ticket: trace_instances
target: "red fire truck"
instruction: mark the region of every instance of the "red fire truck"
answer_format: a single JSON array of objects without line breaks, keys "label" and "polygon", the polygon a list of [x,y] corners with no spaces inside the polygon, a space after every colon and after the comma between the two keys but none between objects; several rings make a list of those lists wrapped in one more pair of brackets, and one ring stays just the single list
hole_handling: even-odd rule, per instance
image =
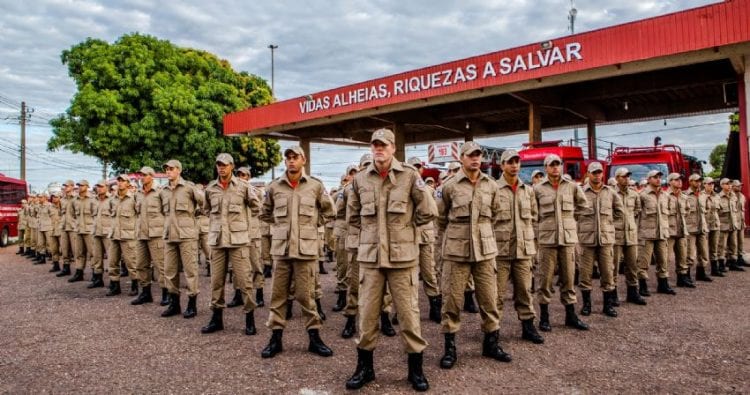
[{"label": "red fire truck", "polygon": [[4,174],[0,173],[0,247],[4,247],[8,245],[10,238],[18,237],[18,215],[17,211],[21,208],[21,201],[27,198],[28,188],[26,181],[5,176]]},{"label": "red fire truck", "polygon": [[[524,182],[530,183],[532,173],[536,170],[544,171],[544,160],[547,155],[554,154],[558,155],[562,159],[563,172],[572,178],[577,181],[581,181],[586,173],[588,165],[591,161],[584,159],[583,150],[578,146],[567,146],[562,144],[562,140],[549,141],[530,143],[524,143],[522,148],[519,152],[522,162],[521,170],[519,175]],[[603,166],[606,173],[607,165],[605,161],[599,161]]]},{"label": "red fire truck", "polygon": [[[663,173],[662,182],[666,185],[666,176],[670,173],[680,173],[686,181],[692,173],[703,174],[702,162],[693,156],[683,154],[679,146],[668,144],[670,145],[658,145],[642,147],[617,147],[612,153],[609,158],[609,175],[611,178],[618,167],[627,167],[632,174],[630,178],[638,182],[645,179],[648,172],[652,170],[658,170]],[[683,189],[687,189],[690,185],[686,182],[683,182]]]}]

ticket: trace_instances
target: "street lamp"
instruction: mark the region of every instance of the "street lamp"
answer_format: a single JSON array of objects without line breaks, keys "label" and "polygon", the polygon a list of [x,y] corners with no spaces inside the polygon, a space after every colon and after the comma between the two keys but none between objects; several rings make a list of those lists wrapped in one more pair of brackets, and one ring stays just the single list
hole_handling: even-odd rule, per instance
[{"label": "street lamp", "polygon": [[272,98],[276,99],[275,98],[274,79],[274,52],[278,47],[278,45],[271,44],[267,46],[271,51],[271,90]]}]

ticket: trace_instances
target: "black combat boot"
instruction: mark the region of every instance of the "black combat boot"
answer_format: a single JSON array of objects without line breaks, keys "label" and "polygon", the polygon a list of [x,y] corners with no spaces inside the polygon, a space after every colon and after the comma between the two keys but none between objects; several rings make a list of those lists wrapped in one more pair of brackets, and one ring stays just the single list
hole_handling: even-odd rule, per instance
[{"label": "black combat boot", "polygon": [[618,292],[618,288],[615,286],[613,291],[610,292],[612,292],[612,296],[611,300],[612,306],[617,307],[621,306],[620,305],[620,302]]},{"label": "black combat boot", "polygon": [[208,324],[200,329],[202,334],[208,334],[216,332],[224,329],[223,320],[223,309],[212,309],[212,315],[210,320]]},{"label": "black combat boot", "polygon": [[332,311],[337,312],[341,311],[346,307],[346,303],[347,291],[343,290],[340,290],[336,292],[338,296],[337,295],[337,299],[336,303],[332,309]]},{"label": "black combat boot", "polygon": [[463,309],[465,312],[472,313],[478,313],[479,311],[474,301],[474,291],[465,291],[464,294],[464,305]]},{"label": "black combat boot", "polygon": [[677,287],[695,288],[695,284],[688,278],[686,274],[679,274],[679,273],[675,276],[677,277],[677,281],[676,283]]},{"label": "black combat boot", "polygon": [[718,260],[718,270],[722,273],[723,273],[727,272],[726,263],[725,265],[726,261],[725,259],[722,259]]},{"label": "black combat boot", "polygon": [[60,267],[59,262],[55,261],[52,262],[52,267],[49,271],[50,273],[54,272],[58,272],[60,271]]},{"label": "black combat boot", "polygon": [[103,273],[96,273],[92,274],[92,279],[91,283],[86,287],[90,289],[97,288],[103,288],[104,286],[103,277]]},{"label": "black combat boot", "polygon": [[114,281],[110,280],[108,292],[104,295],[107,296],[115,296],[121,294],[120,282],[118,281]]},{"label": "black combat boot", "polygon": [[62,270],[57,274],[56,273],[56,277],[61,277],[66,276],[71,274],[70,268],[70,264],[63,264]]},{"label": "black combat boot", "polygon": [[592,279],[600,279],[601,277],[601,275],[599,271],[598,266],[594,265],[593,268],[593,270],[591,276]]},{"label": "black combat boot", "polygon": [[121,260],[120,263],[121,277],[124,277],[129,276],[129,272],[127,266],[128,265],[125,265],[124,261]]},{"label": "black combat boot", "polygon": [[408,353],[408,368],[407,381],[412,384],[412,387],[415,391],[422,392],[429,390],[429,384],[423,372],[423,353]]},{"label": "black combat boot", "polygon": [[292,315],[293,305],[293,299],[288,299],[287,301],[285,317],[286,320],[290,320],[292,318],[293,314]]},{"label": "black combat boot", "polygon": [[259,288],[257,289],[256,290],[256,306],[259,307],[264,307],[264,297],[263,288]]},{"label": "black combat boot", "polygon": [[235,289],[235,291],[234,295],[232,299],[229,303],[226,304],[226,307],[231,308],[240,306],[244,305],[243,299],[242,297],[242,293],[240,289]]},{"label": "black combat boot", "polygon": [[257,334],[257,330],[255,325],[254,314],[254,310],[245,314],[245,335],[252,336]]},{"label": "black combat boot", "polygon": [[645,297],[650,297],[651,295],[648,289],[648,283],[646,279],[639,279],[639,292],[640,296]]},{"label": "black combat boot", "polygon": [[669,286],[668,279],[666,278],[658,278],[657,291],[657,293],[667,294],[672,295],[676,295],[676,292]]},{"label": "black combat boot", "polygon": [[151,285],[149,284],[150,285],[143,286],[140,294],[135,300],[131,301],[131,305],[141,305],[147,303],[152,303],[153,299],[151,291]]},{"label": "black combat boot", "polygon": [[194,296],[190,296],[189,295],[188,304],[183,314],[183,318],[192,318],[196,316],[197,314],[197,295],[192,295]]},{"label": "black combat boot", "polygon": [[179,293],[173,294],[168,294],[169,302],[167,309],[160,315],[163,317],[169,317],[181,314],[180,295]]},{"label": "black combat boot", "polygon": [[589,316],[591,313],[592,308],[591,301],[591,290],[583,290],[581,291],[582,297],[582,302],[583,300],[582,307],[580,313],[584,316]]},{"label": "black combat boot", "polygon": [[455,333],[445,333],[444,336],[445,341],[444,348],[444,354],[440,361],[440,367],[444,369],[451,369],[457,361],[457,355],[455,339]]},{"label": "black combat boot", "polygon": [[345,326],[341,334],[341,337],[347,339],[353,337],[353,336],[356,332],[356,316],[346,316],[346,321]]},{"label": "black combat boot", "polygon": [[392,325],[387,312],[381,312],[380,317],[380,330],[383,335],[390,337],[397,335]]},{"label": "black combat boot", "polygon": [[716,277],[725,277],[725,276],[719,269],[719,261],[717,260],[713,260],[710,262],[711,268],[711,276]]},{"label": "black combat boot", "polygon": [[739,265],[736,259],[728,259],[727,262],[727,267],[728,267],[730,271],[745,271],[745,269]]},{"label": "black combat boot", "polygon": [[618,314],[614,307],[613,301],[614,297],[614,291],[604,291],[603,294],[603,314],[610,317],[617,317]]},{"label": "black combat boot", "polygon": [[522,339],[530,341],[535,344],[544,344],[544,338],[539,334],[534,326],[533,317],[532,319],[528,319],[521,321],[522,327]]},{"label": "black combat boot", "polygon": [[484,336],[482,350],[482,356],[488,357],[502,362],[511,362],[512,360],[511,356],[502,349],[499,343],[499,331],[493,331],[495,332],[485,333]]},{"label": "black combat boot", "polygon": [[626,302],[631,303],[639,305],[646,305],[647,303],[645,299],[639,294],[637,286],[628,286],[627,289],[627,297]]},{"label": "black combat boot", "polygon": [[327,317],[326,316],[323,310],[320,299],[316,299],[315,301],[316,307],[316,309],[319,315],[321,320],[325,321]]},{"label": "black combat boot", "polygon": [[439,296],[428,297],[429,301],[429,319],[436,323],[440,323],[441,321],[442,298],[443,297]]},{"label": "black combat boot", "polygon": [[357,365],[354,373],[346,382],[346,388],[353,390],[359,389],[369,382],[375,379],[375,376],[373,364],[373,351],[364,350],[360,348],[357,348]]},{"label": "black combat boot", "polygon": [[324,262],[323,261],[319,261],[319,274],[328,274],[328,273],[324,266]]},{"label": "black combat boot", "polygon": [[19,246],[19,250],[16,253],[16,255],[24,255],[25,251],[25,248],[23,246]]},{"label": "black combat boot", "polygon": [[169,296],[168,292],[166,288],[162,288],[161,291],[161,297],[160,306],[167,306],[170,302]]},{"label": "black combat boot", "polygon": [[565,325],[572,328],[580,330],[587,330],[589,329],[588,325],[581,321],[577,316],[574,310],[574,304],[570,304],[565,306],[566,314],[565,321]]},{"label": "black combat boot", "polygon": [[76,270],[73,276],[67,281],[70,283],[82,281],[84,280],[83,271],[82,269],[76,269]]},{"label": "black combat boot", "polygon": [[131,280],[131,289],[129,293],[128,292],[128,296],[134,296],[138,295],[139,291],[139,288],[137,280]]},{"label": "black combat boot", "polygon": [[318,329],[309,329],[308,332],[309,338],[309,342],[308,351],[323,357],[329,357],[333,355],[333,351],[326,345],[324,343],[320,337]]},{"label": "black combat boot", "polygon": [[695,277],[696,281],[712,282],[713,280],[706,274],[705,267],[699,266],[697,267],[696,268],[696,275]]},{"label": "black combat boot", "polygon": [[272,274],[272,266],[270,265],[264,265],[263,273],[265,278],[271,278]]},{"label": "black combat boot", "polygon": [[34,258],[33,260],[33,264],[38,265],[47,263],[46,262],[46,254],[42,253],[37,253]]},{"label": "black combat boot", "polygon": [[552,330],[549,319],[549,315],[548,304],[540,304],[540,314],[539,329],[542,331],[549,332]]},{"label": "black combat boot", "polygon": [[262,351],[261,354],[262,358],[271,358],[283,351],[282,339],[283,331],[282,329],[272,329],[272,335],[268,344]]},{"label": "black combat boot", "polygon": [[33,257],[34,255],[34,250],[32,248],[28,247],[25,251],[23,255],[24,256],[29,257]]}]

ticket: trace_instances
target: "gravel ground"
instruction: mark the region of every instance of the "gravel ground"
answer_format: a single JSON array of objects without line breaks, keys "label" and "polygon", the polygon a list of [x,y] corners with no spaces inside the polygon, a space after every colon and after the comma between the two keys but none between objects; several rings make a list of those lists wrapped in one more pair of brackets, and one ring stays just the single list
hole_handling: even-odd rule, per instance
[{"label": "gravel ground", "polygon": [[[339,338],[345,317],[329,310],[335,302],[335,272],[322,276],[328,318],[320,335],[335,352],[333,358],[321,358],[306,352],[307,340],[298,308],[284,335],[284,352],[269,361],[259,357],[271,333],[263,324],[269,315],[266,307],[255,312],[260,335],[250,337],[243,334],[244,321],[239,308],[225,310],[225,331],[203,336],[199,329],[210,319],[208,280],[202,267],[198,318],[187,320],[181,317],[161,318],[159,305],[130,306],[131,296],[104,297],[105,289],[87,290],[90,273],[85,274],[86,282],[71,284],[47,272],[51,265],[34,266],[26,259],[15,256],[15,246],[0,250],[0,393],[345,393],[344,383],[354,370],[356,358],[355,341]],[[509,365],[482,358],[478,315],[464,314],[464,326],[458,337],[459,362],[450,372],[437,367],[444,347],[438,325],[427,320],[427,300],[421,294],[422,330],[431,345],[425,350],[425,371],[433,393],[749,393],[747,374],[750,364],[750,320],[745,302],[750,273],[730,273],[728,277],[688,290],[677,287],[678,296],[653,295],[646,307],[624,304],[618,309],[620,317],[613,319],[601,315],[601,294],[595,291],[593,315],[583,319],[592,326],[589,332],[579,332],[563,327],[564,311],[559,302],[551,305],[553,332],[545,334],[546,344],[536,345],[520,340],[520,325],[513,311],[506,311],[501,328],[501,344],[515,359]],[[376,379],[361,391],[367,393],[406,393],[412,391],[406,380],[406,360],[399,337],[382,338],[375,354]],[[619,276],[621,299],[624,293],[624,277]],[[270,282],[266,288],[266,300],[270,299]]]}]

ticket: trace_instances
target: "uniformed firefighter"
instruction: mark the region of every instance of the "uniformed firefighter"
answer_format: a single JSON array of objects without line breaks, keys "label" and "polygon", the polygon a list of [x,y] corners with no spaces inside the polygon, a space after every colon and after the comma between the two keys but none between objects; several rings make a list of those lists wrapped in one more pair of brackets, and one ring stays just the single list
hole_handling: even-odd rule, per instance
[{"label": "uniformed firefighter", "polygon": [[25,240],[28,217],[27,215],[28,207],[28,203],[26,199],[22,199],[21,203],[22,207],[17,210],[18,219],[18,223],[17,227],[18,231],[19,249],[15,255],[25,255],[25,251],[26,245]]},{"label": "uniformed firefighter", "polygon": [[745,230],[747,226],[745,222],[746,214],[746,198],[742,191],[742,183],[738,180],[732,181],[733,191],[737,197],[738,212],[738,216],[737,247],[737,268],[750,267],[750,263],[745,262],[744,255],[744,238]]},{"label": "uniformed firefighter", "polygon": [[[614,218],[615,242],[613,249],[613,256],[615,284],[615,292],[617,292],[617,275],[619,271],[619,265],[623,265],[627,290],[626,302],[641,305],[647,305],[646,301],[638,292],[638,283],[640,268],[638,264],[638,233],[637,222],[641,212],[641,203],[639,194],[630,186],[630,181],[631,172],[625,167],[619,167],[615,172],[615,189],[622,203],[623,216],[619,218]],[[615,296],[615,301],[619,300]]]},{"label": "uniformed firefighter", "polygon": [[37,213],[38,228],[40,241],[39,246],[37,249],[40,259],[36,261],[41,264],[46,264],[46,258],[51,252],[51,245],[50,247],[51,236],[54,229],[51,209],[52,205],[49,201],[49,197],[45,192],[39,196],[39,203]]},{"label": "uniformed firefighter", "polygon": [[522,338],[541,345],[545,340],[537,331],[534,325],[535,314],[533,303],[532,278],[532,259],[537,253],[534,229],[538,213],[537,201],[532,187],[518,177],[522,165],[518,152],[514,150],[505,150],[501,156],[502,175],[497,182],[500,207],[494,229],[498,252],[496,259],[497,269],[497,297],[498,319],[502,321],[508,281],[512,282],[514,306],[518,317],[522,325]]},{"label": "uniformed firefighter", "polygon": [[565,325],[580,330],[587,330],[588,326],[579,319],[575,312],[576,295],[574,287],[575,259],[575,248],[578,241],[575,214],[587,209],[589,205],[584,193],[575,183],[562,175],[562,161],[559,156],[552,154],[545,157],[544,163],[546,177],[533,187],[539,208],[537,239],[539,245],[540,285],[538,292],[540,307],[540,319],[539,328],[543,331],[551,331],[548,306],[552,298],[555,267],[559,270],[560,300],[566,310]]},{"label": "uniformed firefighter", "polygon": [[200,330],[203,334],[212,333],[224,329],[223,316],[226,273],[231,263],[234,272],[233,277],[234,285],[241,290],[244,302],[245,324],[244,334],[253,335],[257,334],[254,317],[254,310],[256,305],[252,291],[253,266],[250,257],[250,249],[258,248],[251,244],[251,216],[257,216],[260,206],[260,201],[253,188],[247,181],[233,175],[234,161],[229,153],[220,153],[215,162],[218,175],[217,179],[210,182],[206,188],[203,210],[209,217],[209,244],[211,248],[211,304],[212,316],[210,322]]},{"label": "uniformed firefighter", "polygon": [[93,239],[96,209],[96,203],[89,190],[91,184],[86,180],[82,180],[77,183],[79,190],[78,196],[74,201],[73,207],[76,219],[76,235],[75,242],[76,270],[73,276],[67,282],[75,282],[84,280],[84,269],[89,258],[93,256]]},{"label": "uniformed firefighter", "polygon": [[62,232],[62,224],[63,220],[60,213],[61,207],[61,192],[54,192],[51,196],[51,205],[49,206],[50,216],[52,220],[52,230],[48,242],[52,259],[52,267],[49,271],[50,273],[59,272],[60,270],[60,266],[59,262],[61,257],[60,250],[60,239]]},{"label": "uniformed firefighter", "polygon": [[161,289],[161,298],[160,305],[164,306],[169,303],[166,279],[164,268],[164,216],[162,211],[163,203],[160,192],[153,180],[155,169],[145,166],[138,171],[141,176],[142,188],[135,194],[137,219],[136,268],[141,289],[141,294],[130,303],[134,305],[139,305],[154,302],[151,290],[152,278],[154,273]]},{"label": "uniformed firefighter", "polygon": [[708,226],[706,217],[707,213],[708,196],[703,191],[702,185],[703,179],[701,175],[697,174],[692,174],[689,178],[689,189],[684,192],[687,204],[685,215],[685,221],[688,233],[687,238],[687,255],[688,275],[695,265],[696,281],[712,282],[711,278],[707,274],[706,269],[709,263],[708,232]]},{"label": "uniformed firefighter", "polygon": [[614,220],[620,220],[623,216],[622,202],[614,189],[604,184],[603,167],[600,162],[592,162],[588,165],[587,182],[582,189],[589,203],[589,207],[576,214],[579,244],[582,250],[579,283],[583,302],[580,314],[586,316],[591,314],[592,271],[596,261],[598,265],[600,280],[600,285],[603,295],[603,314],[612,317],[616,317],[615,302],[616,295],[615,280],[617,274],[614,270],[613,257],[613,246],[615,242],[615,233]]},{"label": "uniformed firefighter", "polygon": [[648,289],[648,268],[653,256],[655,260],[656,267],[655,272],[657,279],[657,292],[672,295],[677,293],[668,285],[668,264],[667,241],[670,237],[669,212],[669,200],[666,192],[662,190],[662,173],[657,170],[651,170],[647,175],[647,184],[640,193],[641,207],[638,226],[639,250],[638,260],[639,268],[639,295],[647,297],[651,295]]},{"label": "uniformed firefighter", "polygon": [[706,214],[705,214],[708,231],[707,238],[711,271],[711,276],[716,277],[724,277],[723,272],[719,268],[719,247],[720,233],[719,206],[720,201],[718,195],[715,190],[715,182],[713,178],[709,177],[705,177],[703,183],[703,187],[706,198]]},{"label": "uniformed firefighter", "polygon": [[138,273],[135,265],[136,257],[136,228],[137,220],[135,196],[129,190],[130,180],[127,174],[121,174],[116,177],[118,187],[117,194],[110,199],[110,210],[112,218],[108,261],[109,289],[105,296],[113,296],[121,294],[121,287],[120,282],[121,274],[120,261],[123,260],[131,278],[131,297],[138,293],[137,283]]},{"label": "uniformed firefighter", "polygon": [[370,147],[374,162],[356,175],[352,183],[352,190],[347,202],[349,222],[353,227],[359,229],[357,256],[360,282],[359,297],[359,325],[361,330],[357,345],[357,364],[354,374],[345,382],[348,389],[360,388],[375,378],[373,355],[378,339],[379,324],[386,288],[390,289],[399,317],[401,335],[408,357],[408,367],[407,380],[415,390],[425,391],[430,387],[422,371],[423,351],[427,344],[421,333],[418,299],[419,284],[418,279],[419,251],[416,228],[434,220],[437,211],[434,202],[416,169],[393,158],[396,150],[394,133],[388,129],[378,129],[372,133]]},{"label": "uniformed firefighter", "polygon": [[682,192],[682,175],[678,173],[671,173],[667,176],[669,187],[667,196],[669,201],[669,215],[670,237],[668,241],[668,253],[674,253],[675,270],[677,278],[676,286],[681,287],[694,288],[695,286],[690,276],[690,270],[687,259],[687,240],[688,232],[685,218],[687,211],[687,198]]},{"label": "uniformed firefighter", "polygon": [[358,169],[356,165],[349,165],[341,179],[342,184],[334,197],[334,204],[336,215],[334,223],[333,234],[335,241],[336,279],[337,279],[336,286],[337,301],[332,310],[336,312],[341,311],[346,307],[347,295],[347,280],[348,262],[346,250],[347,223],[346,218],[346,200],[344,196],[346,190]]},{"label": "uniformed firefighter", "polygon": [[162,211],[165,216],[164,231],[165,248],[164,253],[165,276],[168,289],[170,303],[165,311],[161,314],[163,318],[173,316],[181,313],[180,295],[180,274],[178,268],[182,266],[186,279],[187,286],[188,304],[183,314],[183,318],[194,318],[197,314],[197,308],[196,304],[199,291],[198,260],[199,225],[196,216],[203,206],[204,196],[194,184],[181,177],[182,165],[178,160],[173,159],[166,162],[163,167],[169,181],[168,185],[161,189]]},{"label": "uniformed firefighter", "polygon": [[721,232],[719,244],[719,268],[727,267],[730,271],[745,271],[742,267],[737,266],[737,234],[740,226],[739,211],[737,195],[733,192],[732,183],[728,178],[722,178],[720,182],[722,191],[719,194],[719,206],[720,228]]},{"label": "uniformed firefighter", "polygon": [[109,249],[112,217],[110,199],[106,180],[101,180],[94,186],[95,190],[96,215],[94,221],[93,248],[92,268],[93,272],[91,282],[87,288],[97,288],[104,287],[103,277],[104,269],[104,259]]},{"label": "uniformed firefighter", "polygon": [[314,299],[316,271],[319,252],[318,235],[318,226],[334,216],[331,198],[327,195],[322,181],[304,173],[306,158],[303,150],[297,145],[285,150],[284,154],[286,170],[282,176],[276,179],[267,187],[260,215],[260,219],[271,224],[272,245],[270,251],[274,261],[274,269],[269,317],[267,325],[272,331],[271,339],[260,355],[264,358],[271,358],[283,350],[282,338],[287,322],[285,311],[287,306],[290,287],[293,280],[295,287],[295,298],[301,307],[309,339],[308,351],[326,357],[333,355],[333,351],[320,338],[319,329],[323,326]]}]

